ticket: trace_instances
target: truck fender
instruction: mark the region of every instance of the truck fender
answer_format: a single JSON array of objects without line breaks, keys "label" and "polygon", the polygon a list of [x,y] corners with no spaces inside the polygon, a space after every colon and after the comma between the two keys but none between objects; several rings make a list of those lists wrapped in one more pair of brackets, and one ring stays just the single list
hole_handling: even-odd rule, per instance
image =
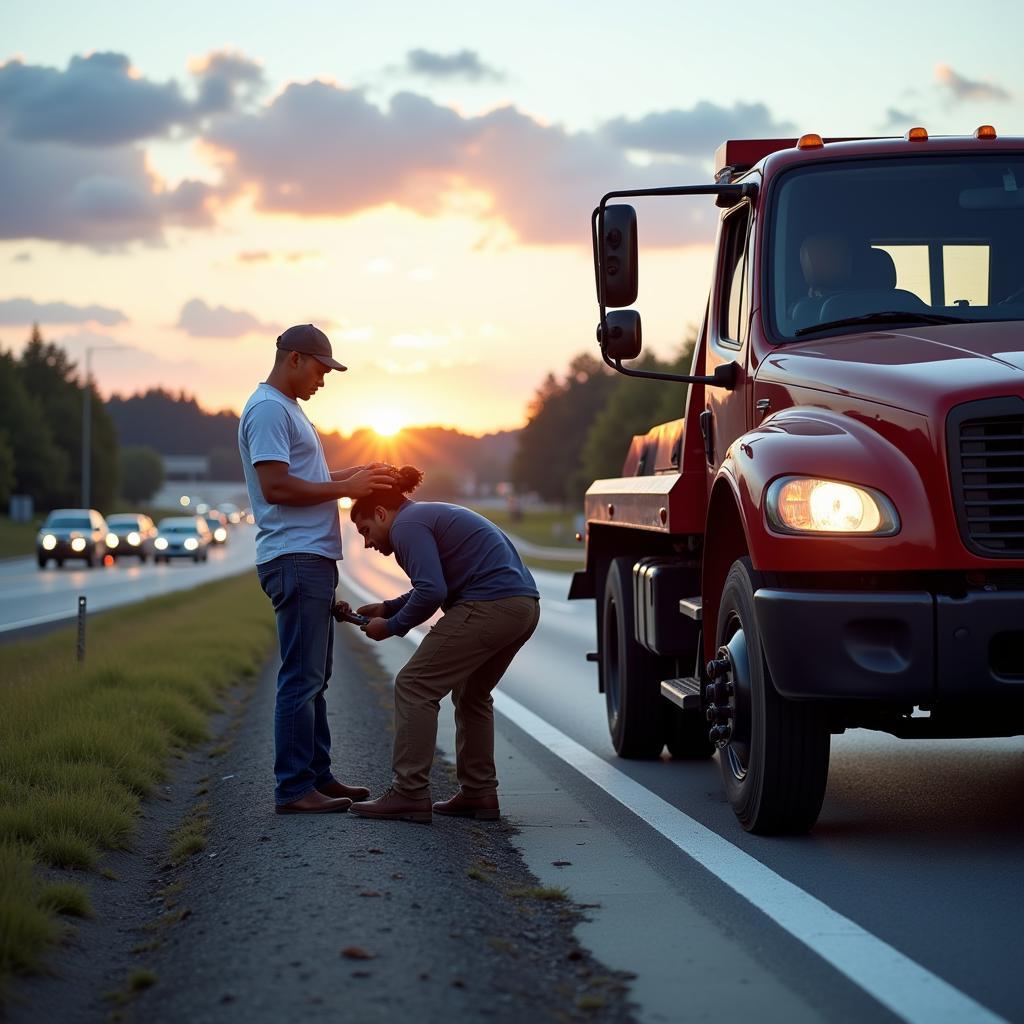
[{"label": "truck fender", "polygon": [[[712,483],[706,530],[702,583],[706,650],[713,645],[721,587],[734,559],[749,554],[754,571],[784,573],[879,572],[894,564],[909,569],[930,567],[929,557],[936,549],[935,515],[921,477],[912,461],[868,423],[826,409],[785,409],[733,441]],[[779,533],[768,524],[765,507],[768,487],[782,476],[808,476],[842,481],[879,491],[893,502],[899,517],[899,531],[888,537],[864,535],[792,535]]]}]

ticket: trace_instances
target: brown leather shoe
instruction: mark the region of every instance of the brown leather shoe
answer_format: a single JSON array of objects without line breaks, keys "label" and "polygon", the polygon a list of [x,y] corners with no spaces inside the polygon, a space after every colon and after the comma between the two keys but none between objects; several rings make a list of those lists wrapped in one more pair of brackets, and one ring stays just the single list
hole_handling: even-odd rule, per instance
[{"label": "brown leather shoe", "polygon": [[317,786],[317,790],[325,796],[333,798],[347,798],[351,801],[361,801],[369,798],[371,792],[368,788],[360,786],[349,786],[333,780],[331,783]]},{"label": "brown leather shoe", "polygon": [[500,815],[498,799],[496,793],[491,793],[478,797],[470,797],[464,794],[461,789],[449,800],[433,804],[433,810],[441,814],[473,818],[477,820],[486,820],[491,821],[498,820]]},{"label": "brown leather shoe", "polygon": [[402,820],[415,822],[430,823],[432,818],[430,798],[410,799],[399,794],[390,787],[381,797],[373,801],[355,802],[351,809],[354,814],[372,818]]},{"label": "brown leather shoe", "polygon": [[275,813],[280,814],[329,813],[346,812],[352,804],[351,798],[331,798],[314,789],[300,798],[289,803],[275,806]]}]

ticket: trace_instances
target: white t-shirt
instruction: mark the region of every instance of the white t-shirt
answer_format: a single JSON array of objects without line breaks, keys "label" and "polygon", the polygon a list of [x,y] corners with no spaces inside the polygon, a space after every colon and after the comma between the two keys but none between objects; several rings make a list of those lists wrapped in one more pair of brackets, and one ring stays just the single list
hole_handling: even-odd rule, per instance
[{"label": "white t-shirt", "polygon": [[260,384],[247,402],[240,417],[238,441],[250,503],[257,526],[256,559],[258,565],[286,553],[314,553],[335,560],[343,558],[338,504],[332,500],[309,506],[290,506],[268,503],[263,496],[255,466],[257,462],[270,461],[287,463],[289,475],[311,482],[330,482],[331,478],[318,434],[296,402],[265,382]]}]

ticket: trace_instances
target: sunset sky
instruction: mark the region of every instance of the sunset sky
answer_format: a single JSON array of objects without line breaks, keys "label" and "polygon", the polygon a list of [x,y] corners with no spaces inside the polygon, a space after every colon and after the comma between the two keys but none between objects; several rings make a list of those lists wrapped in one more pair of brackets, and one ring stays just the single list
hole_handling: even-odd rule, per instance
[{"label": "sunset sky", "polygon": [[[936,134],[966,134],[985,121],[1005,134],[1024,135],[1024,72],[1019,43],[1024,14],[1002,1],[830,5],[791,0],[760,9],[674,2],[395,3],[307,2],[287,5],[181,0],[174,5],[103,2],[15,3],[0,12],[0,343],[18,352],[34,319],[77,358],[93,345],[92,367],[101,391],[127,393],[155,385],[194,393],[207,408],[239,407],[270,366],[275,335],[287,325],[311,320],[325,327],[349,373],[331,381],[307,408],[319,427],[349,432],[362,424],[443,424],[475,433],[522,425],[532,391],[548,371],[561,372],[574,352],[597,351],[588,213],[608,188],[706,182],[716,146],[727,137],[900,134],[916,123]],[[648,348],[668,356],[701,315],[709,276],[710,203],[692,198],[672,217],[641,209],[641,301]]]}]

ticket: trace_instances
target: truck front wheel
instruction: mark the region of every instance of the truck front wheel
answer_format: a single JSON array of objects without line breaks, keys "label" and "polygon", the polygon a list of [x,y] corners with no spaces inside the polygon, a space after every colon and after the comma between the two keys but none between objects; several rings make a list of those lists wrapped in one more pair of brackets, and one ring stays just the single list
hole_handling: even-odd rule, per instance
[{"label": "truck front wheel", "polygon": [[754,593],[758,581],[747,557],[733,562],[722,593],[717,628],[718,659],[715,680],[720,724],[728,733],[719,753],[725,789],[736,816],[746,830],[761,834],[796,834],[808,831],[817,820],[826,790],[831,735],[822,709],[813,703],[786,700],[777,693],[764,655],[754,611]]},{"label": "truck front wheel", "polygon": [[613,746],[619,755],[626,758],[655,758],[660,756],[665,741],[660,680],[666,675],[660,658],[638,645],[634,636],[634,611],[632,577],[633,558],[615,558],[610,565],[603,596],[601,622],[601,663],[605,692],[608,723]]}]

